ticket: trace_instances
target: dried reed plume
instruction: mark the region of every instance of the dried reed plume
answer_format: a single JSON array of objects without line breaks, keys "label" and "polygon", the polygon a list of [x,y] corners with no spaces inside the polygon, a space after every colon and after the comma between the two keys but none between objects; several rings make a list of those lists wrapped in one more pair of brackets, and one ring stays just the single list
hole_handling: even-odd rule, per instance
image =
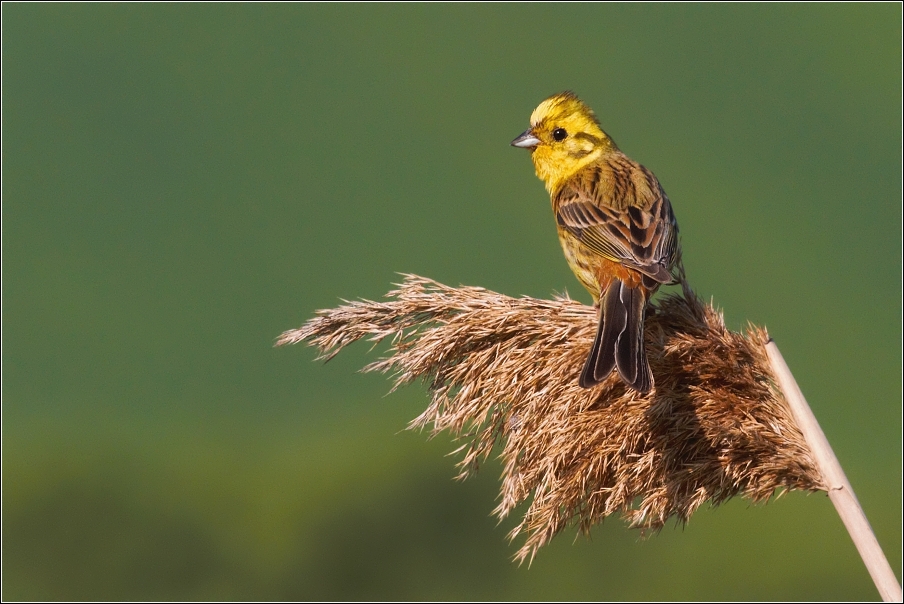
[{"label": "dried reed plume", "polygon": [[701,301],[685,284],[682,294],[667,295],[648,311],[645,330],[646,348],[657,387],[646,396],[626,388],[615,373],[596,389],[581,389],[576,381],[596,331],[596,310],[563,296],[550,300],[509,297],[476,287],[451,288],[421,277],[406,274],[404,283],[388,294],[389,302],[354,301],[331,310],[322,310],[302,327],[281,334],[277,346],[305,341],[318,347],[327,360],[348,344],[364,337],[376,342],[391,337],[389,356],[366,366],[365,371],[393,372],[396,388],[421,378],[427,382],[433,400],[409,428],[431,427],[433,434],[447,429],[462,442],[461,476],[468,476],[499,444],[504,465],[501,501],[494,512],[501,518],[532,496],[530,506],[510,537],[526,532],[526,540],[515,557],[524,562],[574,519],[584,533],[613,512],[621,512],[632,527],[657,530],[672,516],[684,522],[704,501],[716,505],[738,494],[757,502],[766,500],[781,489],[826,490],[812,457],[775,383],[764,348],[769,336],[752,325],[744,335],[726,329],[722,315]]}]

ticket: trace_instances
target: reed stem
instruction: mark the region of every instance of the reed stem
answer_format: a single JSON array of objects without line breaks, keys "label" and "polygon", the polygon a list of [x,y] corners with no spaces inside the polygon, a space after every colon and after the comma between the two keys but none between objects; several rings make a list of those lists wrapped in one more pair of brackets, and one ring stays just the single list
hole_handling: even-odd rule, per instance
[{"label": "reed stem", "polygon": [[774,374],[796,421],[810,449],[827,488],[829,497],[840,516],[864,562],[884,602],[902,602],[902,589],[886,558],[843,470],[827,439],[774,341],[770,339],[765,348]]}]

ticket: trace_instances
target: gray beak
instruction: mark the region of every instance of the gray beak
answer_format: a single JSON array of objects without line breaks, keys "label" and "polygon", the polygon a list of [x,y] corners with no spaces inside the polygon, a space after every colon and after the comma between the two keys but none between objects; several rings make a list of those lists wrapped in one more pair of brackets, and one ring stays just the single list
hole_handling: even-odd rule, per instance
[{"label": "gray beak", "polygon": [[541,141],[533,135],[532,129],[528,129],[523,133],[512,141],[511,145],[515,147],[532,149],[536,147]]}]

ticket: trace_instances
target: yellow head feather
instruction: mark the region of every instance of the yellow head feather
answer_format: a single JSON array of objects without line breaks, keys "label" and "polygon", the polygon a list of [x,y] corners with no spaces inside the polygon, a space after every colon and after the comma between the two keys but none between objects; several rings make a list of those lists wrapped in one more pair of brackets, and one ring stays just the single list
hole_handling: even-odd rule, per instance
[{"label": "yellow head feather", "polygon": [[532,158],[537,175],[545,184],[548,191],[553,192],[566,180],[588,164],[594,162],[603,154],[617,150],[616,145],[602,129],[593,111],[572,92],[568,91],[551,96],[543,101],[533,112],[530,119],[531,127],[528,132],[537,142],[532,148]]}]

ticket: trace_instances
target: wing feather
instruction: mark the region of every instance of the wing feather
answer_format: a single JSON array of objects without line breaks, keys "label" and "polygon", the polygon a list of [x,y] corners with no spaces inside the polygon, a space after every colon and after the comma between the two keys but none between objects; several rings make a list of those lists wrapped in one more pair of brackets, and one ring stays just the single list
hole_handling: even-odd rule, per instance
[{"label": "wing feather", "polygon": [[[677,224],[668,198],[653,174],[638,164],[624,158],[609,174],[615,181],[626,180],[630,184],[613,182],[607,187],[604,180],[600,182],[600,166],[593,166],[584,174],[577,175],[558,191],[554,198],[557,222],[587,247],[589,251],[638,271],[662,284],[674,283],[674,278],[671,273],[677,254]],[[650,194],[641,196],[631,170],[644,179],[643,192]],[[632,199],[625,199],[626,191],[633,191]]]}]

